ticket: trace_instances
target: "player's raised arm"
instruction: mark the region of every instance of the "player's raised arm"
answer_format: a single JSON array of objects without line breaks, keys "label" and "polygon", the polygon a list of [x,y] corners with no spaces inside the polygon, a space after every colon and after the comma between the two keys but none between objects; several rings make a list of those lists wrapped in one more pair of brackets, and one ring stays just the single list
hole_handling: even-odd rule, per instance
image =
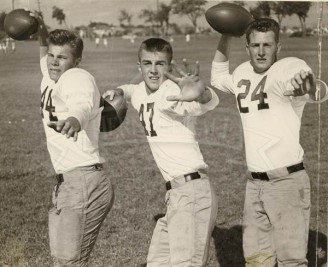
[{"label": "player's raised arm", "polygon": [[40,47],[40,59],[46,55],[48,51],[48,40],[47,42],[48,35],[48,31],[44,22],[41,14],[38,12],[34,10],[29,14],[37,19],[38,23],[38,35]]},{"label": "player's raised arm", "polygon": [[231,35],[222,34],[219,40],[215,54],[212,62],[211,75],[211,85],[215,88],[227,93],[233,93],[232,86],[232,78],[229,74],[229,60],[230,48],[232,39]]},{"label": "player's raised arm", "polygon": [[218,43],[216,52],[215,53],[213,61],[216,62],[224,62],[229,61],[229,59],[230,49],[232,36],[223,34],[220,38]]}]

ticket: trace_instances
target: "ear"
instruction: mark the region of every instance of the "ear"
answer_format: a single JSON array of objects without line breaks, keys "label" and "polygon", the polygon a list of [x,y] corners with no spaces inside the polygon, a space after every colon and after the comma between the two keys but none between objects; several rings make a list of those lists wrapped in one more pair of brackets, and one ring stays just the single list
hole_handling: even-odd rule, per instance
[{"label": "ear", "polygon": [[249,47],[249,46],[246,42],[246,46],[245,49],[246,47],[246,51],[248,55],[249,56],[250,56]]},{"label": "ear", "polygon": [[280,53],[281,48],[281,44],[279,41],[277,44],[277,54]]},{"label": "ear", "polygon": [[172,72],[173,70],[173,68],[171,62],[168,66],[168,72]]},{"label": "ear", "polygon": [[81,58],[77,58],[75,61],[75,67],[76,67],[80,64],[81,60]]},{"label": "ear", "polygon": [[141,73],[141,65],[139,61],[137,63],[138,69]]}]

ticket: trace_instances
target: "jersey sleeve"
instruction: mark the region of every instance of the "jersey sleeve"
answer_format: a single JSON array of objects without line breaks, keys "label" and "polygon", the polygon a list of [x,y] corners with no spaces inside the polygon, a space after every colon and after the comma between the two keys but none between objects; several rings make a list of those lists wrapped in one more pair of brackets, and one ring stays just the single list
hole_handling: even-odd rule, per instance
[{"label": "jersey sleeve", "polygon": [[290,57],[280,61],[280,66],[276,66],[280,71],[279,70],[278,76],[282,86],[281,85],[282,93],[283,93],[288,90],[292,90],[293,88],[291,84],[291,80],[294,76],[294,75],[298,73],[302,70],[306,71],[310,71],[311,69],[306,63],[305,61],[298,58]]},{"label": "jersey sleeve", "polygon": [[[283,79],[283,84],[285,84],[283,91],[284,92],[288,90],[293,90],[293,88],[291,84],[291,80],[294,76],[294,75],[298,73],[302,70],[306,71],[310,71],[311,69],[306,63],[306,62],[300,59],[296,58],[287,58],[288,62],[284,66],[282,75]],[[318,100],[312,100],[309,96],[308,94],[302,96],[292,97],[291,98],[293,102],[301,102],[316,103],[320,103],[326,101],[328,97],[327,92],[327,85],[325,82],[321,81],[319,85],[321,90],[320,97]]]},{"label": "jersey sleeve", "polygon": [[212,63],[211,74],[211,85],[216,88],[226,93],[229,93],[234,94],[233,88],[233,84],[232,75],[229,74],[229,61],[223,62],[217,62],[213,61]]},{"label": "jersey sleeve", "polygon": [[74,117],[78,119],[81,125],[82,130],[85,124],[92,116],[92,112],[94,108],[99,104],[100,99],[100,95],[97,86],[93,77],[89,74],[83,71],[74,71],[65,75],[64,79],[61,81],[61,91],[64,95],[66,100],[66,105],[68,109],[67,117]]},{"label": "jersey sleeve", "polygon": [[124,94],[124,99],[128,101],[131,101],[132,96],[136,87],[138,86],[134,84],[124,84],[126,85],[122,85],[118,87],[118,88],[123,90]]},{"label": "jersey sleeve", "polygon": [[214,109],[219,103],[219,99],[217,95],[211,88],[207,88],[211,93],[212,97],[210,101],[206,103],[200,103],[196,101],[189,102],[181,101],[169,101],[165,100],[162,105],[163,111],[167,113],[168,114],[172,114],[182,116],[199,116],[206,113],[207,112]]}]

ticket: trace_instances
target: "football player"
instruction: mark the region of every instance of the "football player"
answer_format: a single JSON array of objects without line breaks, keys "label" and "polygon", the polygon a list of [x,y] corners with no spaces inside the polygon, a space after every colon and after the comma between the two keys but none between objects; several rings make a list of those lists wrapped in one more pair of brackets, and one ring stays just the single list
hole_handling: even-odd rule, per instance
[{"label": "football player", "polygon": [[78,67],[82,57],[83,43],[82,39],[71,32],[66,30],[55,30],[49,33],[42,19],[37,13],[33,11],[32,15],[39,21],[40,59],[41,69],[43,76],[41,84],[41,114],[46,136],[48,150],[56,173],[57,183],[53,192],[53,206],[49,213],[49,231],[50,247],[54,262],[54,266],[58,267],[77,266],[82,267],[86,266],[101,226],[112,205],[113,199],[113,193],[110,180],[104,173],[102,164],[104,160],[100,157],[98,145],[101,110],[99,106],[100,100],[100,94],[93,76],[86,71]]},{"label": "football player", "polygon": [[147,258],[147,267],[188,266],[200,267],[206,264],[211,234],[214,227],[218,206],[215,192],[206,173],[207,166],[200,151],[198,143],[195,137],[195,122],[197,117],[213,109],[219,102],[217,95],[210,89],[205,86],[203,81],[198,77],[199,67],[198,64],[195,73],[187,73],[177,67],[180,78],[176,77],[171,74],[172,47],[168,42],[160,38],[151,38],[142,42],[138,54],[139,58],[138,66],[143,78],[143,82],[136,84],[128,84],[120,86],[116,89],[107,91],[103,96],[112,98],[123,93],[125,99],[129,100],[138,113],[140,122],[143,128],[156,163],[164,178],[167,192],[165,199],[167,210],[165,216],[159,219],[154,230]]},{"label": "football player", "polygon": [[303,159],[304,152],[299,142],[302,113],[306,102],[317,102],[318,97],[322,100],[327,99],[318,96],[312,69],[302,60],[294,57],[289,57],[278,60],[277,56],[281,48],[279,40],[279,25],[275,20],[263,18],[253,21],[246,31],[246,50],[250,60],[238,66],[231,75],[229,71],[229,51],[231,39],[227,34],[221,36],[212,65],[211,84],[221,91],[235,95],[242,122],[244,135],[247,165],[249,172],[249,177],[247,183],[243,219],[243,249],[246,262],[246,266],[259,266],[263,267],[280,266],[307,266],[307,246],[309,227],[310,205],[310,184],[309,177],[304,168]]}]

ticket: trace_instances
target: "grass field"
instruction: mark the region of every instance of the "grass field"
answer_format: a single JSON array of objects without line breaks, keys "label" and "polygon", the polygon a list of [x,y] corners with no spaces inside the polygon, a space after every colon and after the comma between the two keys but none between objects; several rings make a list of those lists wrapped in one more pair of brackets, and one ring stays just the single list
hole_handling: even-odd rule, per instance
[{"label": "grass field", "polygon": [[[39,112],[40,98],[39,84],[41,80],[38,57],[38,44],[32,41],[18,43],[16,52],[12,54],[0,54],[0,236],[0,267],[43,267],[50,266],[47,226],[47,213],[51,203],[51,193],[54,182],[54,173],[46,147],[44,132]],[[155,164],[135,111],[130,108],[124,124],[114,132],[101,134],[100,145],[102,154],[106,161],[106,172],[112,177],[116,195],[114,207],[104,223],[90,262],[90,267],[132,267],[145,262],[152,231],[155,225],[154,216],[165,212],[164,199],[165,189],[163,180]],[[208,267],[241,267],[243,263],[241,242],[241,221],[246,180],[246,168],[241,124],[234,97],[219,93],[221,102],[217,108],[199,120],[197,128],[201,149],[206,161],[209,165],[209,175],[215,186],[219,199],[219,211],[211,245]],[[327,149],[328,131],[328,102],[320,105],[308,104],[305,109],[302,122],[301,143],[305,151],[305,165],[311,178],[312,186],[312,203],[309,250],[309,266],[325,266],[327,249],[327,238],[328,154]],[[82,67],[91,72],[95,77],[101,92],[106,89],[138,79],[136,51],[141,40],[139,37],[134,44],[116,37],[110,40],[109,47],[96,48],[93,42],[86,40]],[[201,75],[209,84],[211,61],[216,47],[217,37],[193,37],[190,44],[186,45],[183,37],[176,37],[172,44],[175,52],[174,56],[177,62],[186,57],[192,62],[199,59],[201,66]],[[318,69],[317,44],[316,38],[292,39],[286,37],[282,39],[283,48],[280,57],[295,56],[305,59],[316,73]],[[247,58],[242,40],[236,39],[231,54],[232,59],[231,63],[232,69]],[[322,78],[328,82],[328,38],[323,39],[322,67]],[[316,249],[319,256],[316,261]]]}]

